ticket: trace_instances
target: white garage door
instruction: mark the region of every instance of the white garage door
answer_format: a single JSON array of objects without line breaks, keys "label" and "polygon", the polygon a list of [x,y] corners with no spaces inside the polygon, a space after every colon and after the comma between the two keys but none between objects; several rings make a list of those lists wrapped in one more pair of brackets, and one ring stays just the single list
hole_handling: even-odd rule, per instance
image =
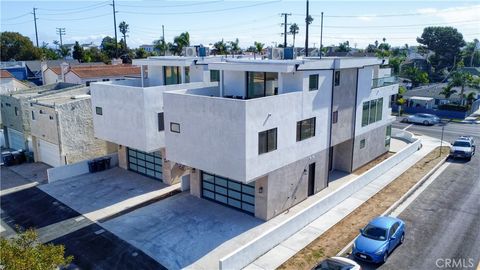
[{"label": "white garage door", "polygon": [[9,147],[16,150],[24,149],[25,147],[25,143],[23,133],[20,132],[16,130],[9,128],[7,130],[8,137]]},{"label": "white garage door", "polygon": [[58,145],[53,144],[49,142],[42,140],[39,139],[37,142],[38,148],[37,146],[38,156],[39,160],[37,161],[43,162],[54,167],[56,167],[62,165],[60,161],[60,154]]}]

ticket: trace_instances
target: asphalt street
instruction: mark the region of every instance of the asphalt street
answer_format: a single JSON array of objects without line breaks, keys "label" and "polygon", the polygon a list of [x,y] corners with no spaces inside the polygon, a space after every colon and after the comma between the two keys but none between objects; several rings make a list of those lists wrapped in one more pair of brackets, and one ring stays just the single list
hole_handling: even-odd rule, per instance
[{"label": "asphalt street", "polygon": [[[469,162],[462,160],[448,160],[449,165],[430,186],[428,186],[398,217],[405,221],[407,230],[404,244],[398,247],[389,257],[387,263],[380,265],[362,263],[362,269],[476,269],[479,265],[480,253],[480,155],[477,153]],[[461,135],[471,135],[476,137],[477,146],[480,141],[480,126],[463,124],[449,123],[444,126],[444,140],[451,142]],[[396,122],[393,126],[398,128],[405,127],[412,132],[440,138],[442,125],[426,127],[417,125],[409,125]]]}]

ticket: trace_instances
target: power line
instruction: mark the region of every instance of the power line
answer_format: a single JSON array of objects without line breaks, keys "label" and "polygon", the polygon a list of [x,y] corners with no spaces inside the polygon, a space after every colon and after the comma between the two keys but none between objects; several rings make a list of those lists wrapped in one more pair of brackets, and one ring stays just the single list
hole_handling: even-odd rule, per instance
[{"label": "power line", "polygon": [[171,15],[192,14],[197,14],[212,13],[219,12],[223,11],[236,10],[244,8],[254,7],[264,5],[280,2],[282,2],[278,0],[275,1],[265,2],[248,5],[233,7],[227,8],[206,10],[200,11],[196,11],[176,12],[146,12],[124,11],[120,11],[121,13],[130,14],[152,15]]},{"label": "power line", "polygon": [[[361,29],[368,28],[403,28],[408,27],[425,26],[442,25],[446,25],[459,23],[463,23],[478,22],[475,20],[469,20],[467,21],[448,22],[438,23],[419,24],[401,25],[386,25],[366,26],[357,26],[331,25],[323,26],[326,28],[363,28]],[[311,25],[315,27],[320,27],[320,25]]]},{"label": "power line", "polygon": [[53,21],[69,21],[86,20],[101,17],[110,16],[111,14],[109,13],[105,13],[107,14],[102,14],[94,16],[85,17],[77,18],[66,18],[48,19],[42,19],[40,20]]},{"label": "power line", "polygon": [[109,3],[109,1],[106,1],[98,3],[95,4],[82,7],[76,8],[57,9],[51,9],[39,8],[40,10],[53,11],[63,11],[76,10],[80,10],[93,7],[95,6],[99,6],[103,5],[107,3]]},{"label": "power line", "polygon": [[20,18],[31,15],[30,11],[29,13],[28,11],[27,13],[13,17],[7,18],[2,18],[2,21],[14,20]]},{"label": "power line", "polygon": [[[19,25],[29,23],[33,22],[31,21],[33,20],[28,20],[26,21],[19,22],[13,23],[1,23],[2,26],[9,25]],[[30,13],[29,14],[30,16]]]},{"label": "power line", "polygon": [[[211,4],[215,3],[224,2],[223,0],[218,0],[220,1],[211,1],[207,2],[191,3],[182,4],[172,5],[151,5],[153,6],[147,5],[148,6],[143,5],[141,6],[133,5],[117,4],[117,6],[125,7],[144,8],[153,8],[158,7],[162,8],[171,7],[178,7],[189,6],[202,5]],[[146,2],[142,2],[142,4],[144,3]]]},{"label": "power line", "polygon": [[87,9],[74,11],[67,12],[55,13],[43,13],[42,11],[41,15],[58,16],[60,16],[68,14],[73,14],[86,12],[90,12],[91,10],[95,10],[101,7],[107,6],[110,4],[105,4],[98,6]]}]

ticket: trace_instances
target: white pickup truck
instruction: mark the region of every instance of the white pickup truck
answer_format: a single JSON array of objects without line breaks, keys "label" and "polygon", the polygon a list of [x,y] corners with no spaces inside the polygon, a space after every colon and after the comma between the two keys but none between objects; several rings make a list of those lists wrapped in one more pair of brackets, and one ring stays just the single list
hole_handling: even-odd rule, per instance
[{"label": "white pickup truck", "polygon": [[456,158],[457,157],[461,158],[465,158],[469,161],[475,153],[475,143],[473,137],[467,136],[462,136],[457,139],[452,145],[450,151],[450,157]]}]

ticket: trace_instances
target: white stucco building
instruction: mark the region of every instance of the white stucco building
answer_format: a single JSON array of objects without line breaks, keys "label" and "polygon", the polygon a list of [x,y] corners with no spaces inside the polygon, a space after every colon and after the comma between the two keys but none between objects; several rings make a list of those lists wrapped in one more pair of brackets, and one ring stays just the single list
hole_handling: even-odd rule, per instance
[{"label": "white stucco building", "polygon": [[390,96],[398,93],[398,85],[390,77],[389,69],[380,68],[386,61],[373,58],[337,58],[290,60],[266,60],[219,58],[152,57],[148,59],[134,61],[134,65],[148,66],[148,75],[139,80],[99,83],[92,84],[92,106],[101,113],[94,116],[95,136],[128,147],[120,148],[119,155],[125,168],[156,176],[154,160],[159,158],[163,182],[169,183],[181,180],[189,182],[191,194],[227,205],[266,220],[275,216],[326,187],[329,182],[329,172],[336,170],[352,172],[389,149],[389,125],[393,120],[389,106]]}]

